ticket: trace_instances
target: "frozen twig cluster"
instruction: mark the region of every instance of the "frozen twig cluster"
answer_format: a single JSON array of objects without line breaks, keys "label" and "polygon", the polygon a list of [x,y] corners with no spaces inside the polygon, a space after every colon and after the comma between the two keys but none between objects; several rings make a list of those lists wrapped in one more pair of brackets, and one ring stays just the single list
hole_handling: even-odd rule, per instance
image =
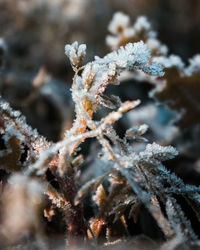
[{"label": "frozen twig cluster", "polygon": [[[136,72],[142,72],[143,76],[149,75],[160,78],[164,77],[163,67],[168,68],[174,67],[184,71],[188,77],[199,70],[199,56],[194,57],[190,62],[190,66],[184,68],[181,59],[175,56],[165,57],[167,50],[165,46],[159,43],[146,18],[140,16],[135,25],[130,26],[130,18],[121,13],[116,13],[108,28],[113,35],[106,40],[115,50],[102,58],[96,56],[93,61],[81,66],[86,53],[86,45],[76,43],[65,45],[65,53],[69,58],[74,74],[71,91],[73,100],[75,104],[75,119],[71,129],[66,131],[64,139],[56,143],[49,142],[26,124],[25,118],[17,111],[13,111],[4,100],[0,98],[0,133],[3,146],[0,152],[0,157],[2,161],[1,167],[10,173],[21,172],[21,175],[13,175],[7,188],[9,194],[4,198],[5,202],[6,213],[14,213],[11,207],[12,202],[18,206],[18,201],[21,205],[20,212],[31,214],[21,226],[23,230],[31,231],[30,226],[39,231],[39,223],[36,211],[41,208],[42,200],[46,197],[51,204],[61,210],[67,226],[67,245],[73,246],[90,239],[95,242],[102,234],[107,242],[111,242],[114,237],[116,222],[124,229],[122,235],[128,235],[128,230],[126,222],[126,211],[129,210],[128,218],[133,217],[135,224],[139,218],[141,207],[144,206],[155,220],[167,241],[173,239],[179,243],[183,243],[189,246],[198,240],[190,222],[184,213],[175,196],[180,195],[189,204],[200,222],[199,208],[200,204],[199,187],[184,185],[183,181],[164,167],[162,162],[172,159],[178,155],[178,151],[173,146],[163,146],[150,142],[144,137],[149,127],[144,124],[127,129],[123,137],[119,136],[113,126],[125,113],[135,108],[140,104],[139,100],[121,102],[120,98],[114,95],[108,96],[104,93],[109,84],[119,84],[119,77],[121,73],[128,70]],[[102,175],[90,180],[81,187],[77,186],[78,171],[79,165],[85,160],[78,154],[79,146],[89,138],[96,138],[102,149],[99,153],[103,165],[107,168]],[[82,201],[86,195],[90,195],[96,207],[96,211],[86,224],[83,210]],[[94,118],[94,114],[102,105],[113,110],[109,114],[98,120]],[[48,170],[53,176],[59,187],[54,186],[47,178]],[[133,145],[138,142],[143,143],[143,150],[135,151]],[[133,42],[144,35],[146,44],[142,41]],[[10,220],[5,222],[5,228],[10,228]],[[18,235],[16,228],[12,235]],[[31,220],[35,221],[32,225]]]},{"label": "frozen twig cluster", "polygon": [[[137,42],[141,40],[145,41],[146,44],[150,51],[152,56],[151,61],[152,64],[156,63],[162,65],[165,69],[165,75],[161,78],[149,77],[149,82],[152,82],[156,87],[151,91],[150,95],[160,102],[166,104],[171,110],[175,111],[176,117],[174,121],[175,124],[182,128],[189,128],[197,123],[200,123],[199,116],[200,105],[199,102],[199,91],[197,91],[199,84],[200,67],[199,66],[200,58],[199,54],[195,55],[189,60],[189,64],[187,66],[178,55],[169,55],[167,46],[161,43],[157,37],[157,33],[153,30],[152,26],[145,16],[137,17],[135,24],[131,25],[130,18],[126,15],[118,11],[113,17],[108,28],[112,35],[108,35],[106,41],[108,45],[112,50],[116,50],[122,45],[124,46],[130,42]],[[145,80],[147,77],[139,72],[135,72],[131,76],[137,80]]]},{"label": "frozen twig cluster", "polygon": [[137,18],[136,22],[133,24],[131,24],[130,17],[121,12],[116,12],[118,13],[115,13],[108,27],[109,32],[113,35],[108,35],[106,38],[106,42],[109,47],[114,50],[119,48],[120,46],[125,45],[129,42],[136,42],[140,40],[144,40],[147,45],[152,52],[152,54],[162,55],[166,55],[168,51],[168,49],[166,45],[161,44],[161,43],[157,38],[157,33],[153,30],[151,25],[150,23],[145,16],[141,16]]}]

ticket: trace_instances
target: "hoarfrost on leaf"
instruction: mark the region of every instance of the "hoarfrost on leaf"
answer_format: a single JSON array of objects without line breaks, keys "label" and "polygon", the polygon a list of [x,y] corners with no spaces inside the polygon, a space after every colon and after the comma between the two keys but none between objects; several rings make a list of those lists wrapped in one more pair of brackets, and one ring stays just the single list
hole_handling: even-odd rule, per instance
[{"label": "hoarfrost on leaf", "polygon": [[103,58],[96,58],[95,62],[100,63],[105,63],[107,64],[111,62],[115,63],[118,69],[131,69],[131,70],[135,69],[135,70],[139,69],[149,74],[158,75],[163,76],[163,71],[162,73],[163,68],[162,66],[157,64],[149,65],[148,64],[149,61],[151,56],[150,51],[147,47],[147,45],[142,41],[135,43],[129,43],[124,47],[119,47],[121,48],[117,51],[112,52],[108,54]]},{"label": "hoarfrost on leaf", "polygon": [[153,144],[147,144],[145,151],[140,153],[140,156],[145,157],[143,156],[152,157],[155,159],[158,159],[160,161],[164,161],[169,159],[173,159],[174,157],[178,155],[178,152],[174,147],[170,146],[163,146],[159,145],[154,142]]}]

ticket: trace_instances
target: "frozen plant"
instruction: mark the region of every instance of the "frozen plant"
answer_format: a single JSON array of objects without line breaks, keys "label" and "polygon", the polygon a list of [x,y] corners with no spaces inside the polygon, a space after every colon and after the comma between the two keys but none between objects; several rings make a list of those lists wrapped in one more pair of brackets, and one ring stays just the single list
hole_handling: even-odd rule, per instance
[{"label": "frozen plant", "polygon": [[166,55],[168,51],[168,50],[167,46],[162,44],[157,38],[157,34],[152,28],[152,26],[145,16],[141,16],[137,18],[134,24],[131,24],[129,16],[121,12],[116,12],[113,17],[108,27],[108,29],[111,34],[106,37],[106,42],[109,47],[113,50],[118,49],[121,45],[125,46],[127,43],[132,42],[136,42],[141,40],[145,41],[145,42],[153,54],[162,55]]},{"label": "frozen plant", "polygon": [[[56,143],[49,142],[26,124],[25,118],[18,112],[12,110],[8,104],[0,98],[0,128],[2,143],[0,158],[4,164],[0,167],[11,173],[19,172],[22,174],[11,178],[21,194],[18,199],[23,199],[23,206],[20,211],[25,211],[24,204],[35,220],[34,228],[38,228],[38,222],[35,216],[35,211],[29,204],[35,205],[30,196],[38,194],[37,203],[42,193],[48,198],[48,202],[62,211],[67,227],[67,245],[74,246],[91,239],[94,245],[103,234],[103,240],[110,243],[115,239],[116,224],[123,228],[123,232],[118,238],[129,234],[126,222],[126,210],[130,211],[128,217],[132,217],[137,223],[142,205],[151,214],[162,232],[166,240],[174,239],[189,246],[198,240],[192,227],[174,196],[178,194],[185,199],[194,211],[198,219],[200,219],[199,209],[200,195],[200,188],[184,184],[176,175],[168,172],[161,162],[175,158],[179,154],[173,146],[162,146],[155,143],[148,143],[144,135],[148,128],[145,124],[128,129],[121,139],[112,125],[122,117],[122,115],[140,104],[139,100],[121,102],[118,96],[107,96],[103,93],[109,84],[119,84],[119,75],[126,70],[140,71],[153,76],[163,77],[163,67],[152,60],[150,51],[144,42],[140,41],[135,43],[129,43],[101,58],[96,56],[93,61],[81,66],[84,57],[86,53],[86,45],[76,42],[65,46],[65,52],[68,57],[75,72],[71,89],[73,101],[75,102],[75,118],[72,128],[66,131],[64,139]],[[98,152],[106,169],[102,175],[90,180],[81,187],[77,185],[79,167],[84,160],[82,156],[78,155],[78,151],[84,141],[89,138],[96,138],[103,149]],[[87,221],[84,217],[84,206],[80,203],[86,195],[90,195],[97,209],[92,218]],[[99,120],[95,120],[94,113],[103,106],[114,110]],[[115,30],[116,20],[109,28],[116,33],[129,26],[129,20],[121,14],[122,25]],[[149,31],[150,27],[143,17],[134,27],[135,32],[143,28]],[[133,144],[139,141],[144,143],[144,150],[138,152],[133,150]],[[47,175],[50,171],[57,183],[58,187],[48,180]],[[23,230],[29,231],[31,217],[22,226]],[[53,212],[46,209],[46,216],[49,220]],[[5,200],[5,208],[11,204]],[[35,188],[32,193],[32,184]],[[19,186],[19,180],[21,184],[21,190]],[[9,186],[13,191],[13,185]],[[20,233],[14,231],[14,235]],[[37,182],[32,180],[37,178]],[[38,184],[38,189],[34,186]]]},{"label": "frozen plant", "polygon": [[116,12],[108,27],[108,31],[112,34],[107,36],[106,41],[107,45],[113,50],[118,49],[121,45],[125,46],[131,42],[137,42],[141,40],[145,41],[146,45],[150,50],[152,55],[151,62],[154,63],[161,64],[164,68],[165,75],[162,78],[148,77],[140,72],[134,72],[131,77],[137,80],[148,80],[149,82],[154,84],[155,88],[150,92],[150,96],[154,98],[161,103],[163,103],[169,107],[173,111],[177,118],[172,122],[182,129],[190,128],[200,123],[199,108],[200,110],[199,101],[200,97],[198,89],[199,88],[200,70],[200,55],[198,54],[189,59],[189,64],[185,65],[182,59],[177,55],[169,55],[167,46],[161,43],[157,37],[157,33],[153,29],[151,24],[145,16],[138,17],[133,25],[131,24],[129,16],[120,12]]}]

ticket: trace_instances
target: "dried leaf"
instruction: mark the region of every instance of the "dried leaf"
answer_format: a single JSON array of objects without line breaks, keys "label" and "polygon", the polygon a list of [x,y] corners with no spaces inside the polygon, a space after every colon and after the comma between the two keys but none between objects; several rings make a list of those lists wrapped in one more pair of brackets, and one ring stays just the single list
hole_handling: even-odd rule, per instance
[{"label": "dried leaf", "polygon": [[88,194],[88,192],[93,191],[95,191],[98,187],[104,180],[108,175],[110,173],[106,173],[93,179],[85,184],[78,192],[75,198],[75,205],[78,205],[80,202],[84,197],[84,196]]}]

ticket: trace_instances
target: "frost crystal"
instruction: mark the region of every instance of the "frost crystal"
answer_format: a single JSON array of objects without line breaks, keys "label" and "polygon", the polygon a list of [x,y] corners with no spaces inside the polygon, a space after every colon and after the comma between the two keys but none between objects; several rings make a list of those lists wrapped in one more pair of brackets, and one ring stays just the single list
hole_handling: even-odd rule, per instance
[{"label": "frost crystal", "polygon": [[150,30],[151,26],[151,24],[150,24],[145,16],[141,16],[139,17],[138,17],[134,25],[134,29],[138,31],[143,30],[143,29],[146,30]]},{"label": "frost crystal", "polygon": [[116,34],[120,33],[123,29],[129,26],[130,22],[130,18],[126,15],[121,12],[118,12],[114,14],[113,18],[108,27],[108,29],[111,33]]},{"label": "frost crystal", "polygon": [[168,49],[166,45],[163,44],[162,45],[160,41],[155,38],[149,38],[146,43],[149,49],[154,52],[155,51],[160,51],[162,55],[167,55],[168,51]]},{"label": "frost crystal", "polygon": [[170,146],[164,147],[159,145],[154,142],[153,144],[147,144],[146,149],[144,152],[140,153],[140,156],[145,157],[143,156],[152,157],[155,159],[158,159],[160,161],[164,161],[169,159],[173,159],[174,157],[178,155],[178,152],[174,147]]},{"label": "frost crystal", "polygon": [[70,60],[71,64],[77,67],[79,66],[86,54],[86,45],[84,44],[78,45],[78,43],[76,40],[73,44],[69,45],[70,44],[65,45],[65,53],[68,57]]},{"label": "frost crystal", "polygon": [[188,76],[190,76],[194,73],[196,72],[200,72],[200,54],[198,54],[193,57],[194,58],[189,59],[190,64],[186,69],[185,71]]},{"label": "frost crystal", "polygon": [[106,38],[106,43],[114,50],[118,49],[121,45],[125,46],[128,42],[137,42],[141,40],[145,41],[145,42],[151,50],[153,52],[155,52],[159,54],[164,55],[167,53],[167,48],[166,46],[161,44],[157,39],[157,34],[152,28],[150,23],[145,16],[142,16],[138,17],[134,25],[131,25],[130,22],[129,16],[126,15],[122,13],[116,13],[113,17],[109,26],[108,29],[112,35],[108,35]]},{"label": "frost crystal", "polygon": [[[82,68],[83,70],[81,76],[76,76],[74,80],[72,95],[73,99],[76,104],[76,108],[77,116],[80,120],[77,125],[83,120],[88,121],[83,123],[88,123],[92,115],[98,108],[98,104],[101,104],[107,107],[114,108],[120,105],[120,99],[112,96],[110,97],[102,96],[107,86],[112,83],[118,84],[118,77],[120,73],[128,69],[133,70],[141,70],[145,73],[152,75],[162,76],[163,74],[162,69],[164,68],[162,66],[154,63],[149,65],[150,56],[151,58],[150,52],[146,45],[142,41],[135,43],[129,43],[124,47],[120,46],[119,50],[109,53],[105,57],[101,58],[96,56],[94,61],[87,64]],[[71,46],[67,46],[67,54],[71,54],[70,53]],[[77,47],[77,43],[71,47],[74,52],[74,46]],[[84,127],[85,125],[81,126]]]},{"label": "frost crystal", "polygon": [[153,58],[153,62],[160,64],[167,68],[176,67],[180,69],[183,69],[184,68],[184,64],[182,60],[179,56],[174,55],[170,55],[169,57],[162,56],[156,57]]},{"label": "frost crystal", "polygon": [[148,63],[150,59],[150,51],[144,43],[143,41],[139,41],[141,42],[133,43],[129,43],[124,47],[119,47],[121,48],[117,51],[112,52],[107,55],[103,58],[102,59],[98,58],[96,58],[96,62],[99,63],[105,63],[107,64],[111,62],[114,62],[119,69],[125,69],[123,68],[132,69],[140,69],[145,72],[148,72],[148,74],[159,75],[163,75],[163,72],[161,72],[163,68],[161,65],[154,64],[152,65],[148,65]]}]

